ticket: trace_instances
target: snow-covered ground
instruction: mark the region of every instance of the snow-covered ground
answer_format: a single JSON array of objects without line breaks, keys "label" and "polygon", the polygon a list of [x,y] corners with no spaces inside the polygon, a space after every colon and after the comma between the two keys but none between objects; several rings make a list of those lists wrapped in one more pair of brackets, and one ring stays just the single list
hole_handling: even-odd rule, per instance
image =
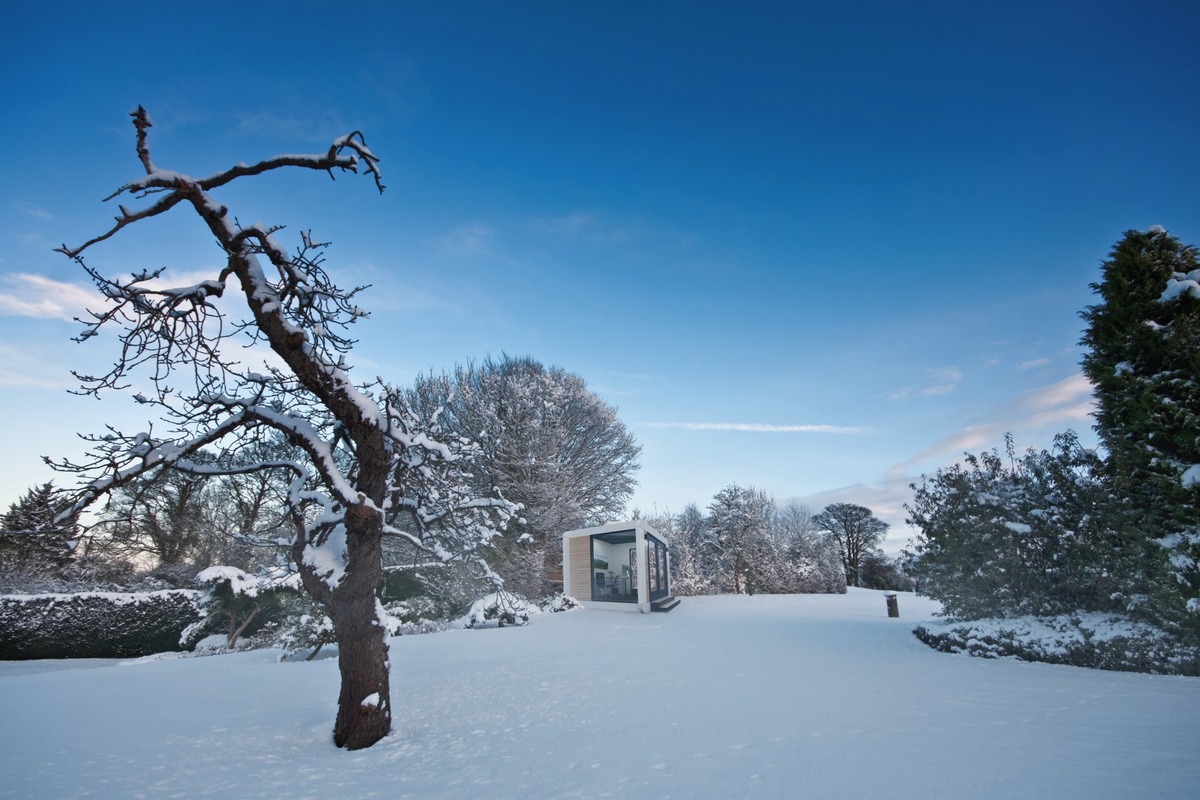
[{"label": "snow-covered ground", "polygon": [[329,741],[339,677],[334,660],[279,664],[276,652],[252,652],[213,657],[113,661],[0,663],[0,797],[472,798],[628,797],[639,798],[1194,798],[1200,795],[1200,679],[1120,673],[940,654],[919,643],[909,631],[936,609],[922,598],[900,594],[901,619],[888,619],[882,593],[854,590],[847,595],[688,598],[671,614],[639,615],[591,610],[539,616],[524,628],[457,631],[392,639],[394,734],[369,751],[338,752]]}]

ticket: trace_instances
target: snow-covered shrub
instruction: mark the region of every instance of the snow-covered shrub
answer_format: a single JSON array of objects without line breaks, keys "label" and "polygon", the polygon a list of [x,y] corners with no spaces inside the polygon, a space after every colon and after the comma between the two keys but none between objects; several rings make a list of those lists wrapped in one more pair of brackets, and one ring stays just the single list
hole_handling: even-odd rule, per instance
[{"label": "snow-covered shrub", "polygon": [[421,620],[437,620],[439,616],[439,610],[435,601],[427,596],[421,595],[402,601],[385,603],[385,609],[387,613],[401,623],[415,623]]},{"label": "snow-covered shrub", "polygon": [[486,596],[476,601],[468,612],[464,620],[465,627],[470,628],[489,627],[489,623],[495,622],[497,627],[509,625],[519,626],[528,623],[531,614],[538,613],[537,608],[518,595],[501,590]]},{"label": "snow-covered shrub", "polygon": [[1095,613],[1041,617],[1024,617],[956,622],[925,623],[913,631],[919,639],[937,650],[989,658],[1013,657],[1023,660],[1119,671],[1130,671],[1167,674],[1200,675],[1200,648],[1186,646],[1164,631],[1122,615]]},{"label": "snow-covered shrub", "polygon": [[275,644],[283,650],[282,659],[296,658],[304,654],[304,660],[313,660],[324,647],[335,642],[333,625],[322,606],[304,592],[295,590],[281,590],[276,593],[282,616]]},{"label": "snow-covered shrub", "polygon": [[193,644],[202,636],[220,627],[226,637],[226,648],[233,651],[239,639],[257,621],[259,628],[267,621],[267,615],[277,610],[279,605],[276,593],[287,581],[286,576],[272,575],[250,575],[235,567],[215,566],[203,570],[196,578],[197,583],[206,588],[198,601],[204,617],[183,630],[179,643],[186,647]]},{"label": "snow-covered shrub", "polygon": [[547,613],[555,613],[578,609],[582,607],[581,603],[571,596],[560,593],[544,599],[540,604],[540,611]]},{"label": "snow-covered shrub", "polygon": [[1116,521],[1099,457],[1082,447],[1073,433],[1057,435],[1054,450],[1015,455],[1010,439],[1006,458],[994,450],[966,457],[965,464],[939,470],[934,477],[924,476],[908,509],[910,522],[921,531],[907,553],[906,571],[918,580],[921,592],[941,602],[948,617],[963,619],[1033,615],[1044,616],[1081,611],[1125,612],[1131,610],[1131,599],[1144,581],[1138,567],[1139,541]]},{"label": "snow-covered shrub", "polygon": [[118,593],[98,592],[77,594],[17,595],[0,597],[0,659],[87,658],[128,658],[181,649],[179,642],[181,632],[198,618],[198,592],[189,590],[170,590],[144,593]]}]

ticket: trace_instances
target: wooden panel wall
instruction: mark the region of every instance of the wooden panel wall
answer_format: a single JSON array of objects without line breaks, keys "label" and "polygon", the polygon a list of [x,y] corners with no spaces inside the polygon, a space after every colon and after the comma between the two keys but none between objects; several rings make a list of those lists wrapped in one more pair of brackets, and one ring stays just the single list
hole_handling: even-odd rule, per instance
[{"label": "wooden panel wall", "polygon": [[568,564],[572,594],[577,599],[583,601],[592,601],[592,578],[590,537],[582,536],[567,540],[569,549]]}]

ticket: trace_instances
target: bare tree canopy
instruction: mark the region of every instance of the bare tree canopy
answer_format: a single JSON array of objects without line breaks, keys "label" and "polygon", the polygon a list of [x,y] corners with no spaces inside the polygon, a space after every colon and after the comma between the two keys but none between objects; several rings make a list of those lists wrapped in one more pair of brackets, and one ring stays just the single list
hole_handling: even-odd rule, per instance
[{"label": "bare tree canopy", "polygon": [[[54,464],[82,479],[67,513],[74,513],[145,473],[166,467],[198,474],[250,474],[272,471],[288,475],[286,514],[294,534],[291,551],[306,590],[324,605],[334,624],[342,681],[333,741],[342,748],[367,748],[391,730],[391,705],[385,628],[377,617],[376,591],[382,579],[382,536],[401,536],[432,561],[470,559],[496,536],[512,510],[501,498],[479,498],[463,483],[463,469],[477,451],[461,437],[438,440],[435,414],[421,419],[402,402],[398,392],[378,381],[356,386],[349,375],[350,325],[367,314],[356,303],[362,288],[339,288],[323,267],[325,246],[303,231],[295,253],[289,253],[277,238],[280,227],[241,226],[213,193],[237,180],[293,168],[335,173],[364,171],[383,192],[379,161],[358,131],[335,139],[324,154],[278,156],[199,179],[154,164],[148,140],[150,118],[140,106],[132,115],[144,175],[120,187],[108,200],[125,195],[147,203],[135,211],[120,205],[114,226],[80,246],[59,248],[87,272],[106,301],[86,322],[79,341],[116,329],[121,349],[111,369],[101,375],[78,375],[83,395],[146,386],[135,398],[158,415],[166,431],[109,431],[88,437],[92,447],[86,460]],[[224,260],[208,279],[170,287],[162,269],[113,279],[84,264],[83,253],[135,223],[149,220],[177,207],[191,207],[215,239]],[[281,437],[297,451],[293,459],[274,459],[261,444]],[[215,461],[202,455],[214,448],[222,454]],[[405,529],[390,523],[403,516]]]},{"label": "bare tree canopy", "polygon": [[842,558],[848,585],[860,586],[860,568],[864,558],[884,537],[889,527],[887,523],[876,518],[868,508],[848,503],[836,503],[827,507],[811,519],[818,529],[826,532],[834,541]]},{"label": "bare tree canopy", "polygon": [[506,498],[521,505],[520,531],[527,535],[527,542],[497,565],[509,586],[534,598],[544,593],[547,567],[560,561],[562,532],[619,518],[635,488],[640,446],[618,417],[616,409],[589,390],[582,378],[559,367],[546,367],[533,358],[504,356],[458,367],[453,374],[421,376],[407,395],[410,404],[419,409],[443,409],[439,420],[447,430],[478,443],[483,452],[472,481],[479,492],[498,487]]}]

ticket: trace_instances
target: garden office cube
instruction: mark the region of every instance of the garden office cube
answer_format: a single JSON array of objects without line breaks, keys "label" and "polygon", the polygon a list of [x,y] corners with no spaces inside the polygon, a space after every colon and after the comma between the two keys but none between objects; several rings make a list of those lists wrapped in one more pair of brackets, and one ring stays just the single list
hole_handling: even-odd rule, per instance
[{"label": "garden office cube", "polygon": [[637,520],[565,532],[563,536],[563,575],[564,593],[582,602],[585,607],[644,612],[672,610],[679,602],[670,593],[670,563],[669,548],[665,538],[641,520]]}]

